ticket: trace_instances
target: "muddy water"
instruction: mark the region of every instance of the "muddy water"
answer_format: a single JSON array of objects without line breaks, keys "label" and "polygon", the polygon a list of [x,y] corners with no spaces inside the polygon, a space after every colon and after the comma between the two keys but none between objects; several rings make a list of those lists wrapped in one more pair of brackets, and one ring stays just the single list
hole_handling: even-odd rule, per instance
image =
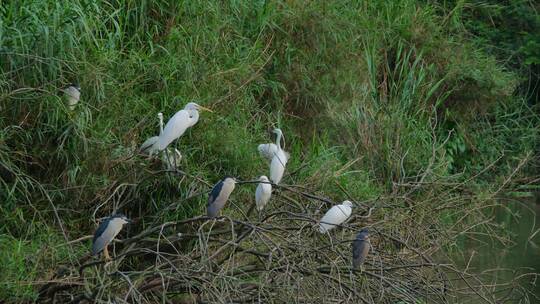
[{"label": "muddy water", "polygon": [[[469,238],[460,243],[465,250],[463,255],[453,257],[454,261],[462,268],[468,266],[472,273],[486,273],[483,277],[493,283],[502,283],[509,282],[514,276],[514,271],[521,273],[533,273],[540,274],[540,202],[530,199],[511,199],[503,202],[506,208],[498,207],[494,212],[495,221],[503,226],[506,231],[510,232],[510,239],[514,244],[504,245],[486,236],[479,236],[473,240]],[[519,282],[524,289],[518,287],[513,289],[509,286],[494,287],[498,298],[508,296],[504,303],[540,303],[540,276],[536,281],[534,276],[527,276]],[[464,296],[460,299],[457,299],[456,303],[480,303],[478,298],[473,299]]]}]

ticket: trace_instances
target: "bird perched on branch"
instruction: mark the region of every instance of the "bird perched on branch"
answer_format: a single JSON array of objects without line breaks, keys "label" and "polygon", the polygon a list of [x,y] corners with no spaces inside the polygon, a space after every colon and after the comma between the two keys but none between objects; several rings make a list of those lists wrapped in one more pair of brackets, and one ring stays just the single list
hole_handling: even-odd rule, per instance
[{"label": "bird perched on branch", "polygon": [[284,139],[281,129],[277,128],[272,131],[276,134],[276,141],[275,145],[274,143],[261,144],[258,146],[258,150],[261,156],[266,159],[270,162],[274,156],[277,151],[281,148],[281,141],[282,137]]},{"label": "bird perched on branch", "polygon": [[259,211],[261,211],[271,198],[272,187],[269,180],[266,176],[265,177],[264,175],[259,178],[260,182],[258,185],[256,189],[255,198],[257,209]]},{"label": "bird perched on branch", "polygon": [[194,125],[198,122],[199,116],[199,110],[203,110],[213,112],[209,109],[201,106],[194,102],[190,102],[185,106],[183,110],[178,111],[167,123],[165,127],[156,144],[159,151],[163,150],[172,142],[184,134],[186,130]]},{"label": "bird perched on branch", "polygon": [[103,251],[106,260],[110,260],[110,258],[107,247],[112,240],[116,237],[121,230],[125,224],[129,223],[130,221],[127,217],[121,214],[113,215],[102,222],[98,227],[94,235],[92,249],[92,255],[96,255]]},{"label": "bird perched on branch", "polygon": [[368,228],[363,228],[357,235],[352,245],[352,253],[353,257],[352,261],[353,269],[356,269],[362,265],[371,247],[369,240],[369,232]]},{"label": "bird perched on branch", "polygon": [[73,111],[80,100],[81,90],[80,86],[76,83],[72,83],[64,89],[64,93],[66,97],[68,105],[69,110]]},{"label": "bird perched on branch", "polygon": [[352,212],[353,203],[347,200],[342,203],[343,204],[336,205],[329,209],[320,221],[319,228],[319,232],[325,233],[339,225],[345,222],[350,216]]},{"label": "bird perched on branch", "polygon": [[229,176],[225,176],[222,180],[217,183],[213,188],[208,199],[207,212],[208,217],[217,217],[222,209],[229,198],[235,187],[236,181],[234,177]]},{"label": "bird perched on branch", "polygon": [[275,146],[274,144],[259,145],[259,150],[261,154],[265,157],[271,155],[270,172],[270,180],[276,184],[280,182],[283,176],[285,169],[287,163],[290,157],[289,153],[284,151],[281,146],[281,139],[284,135],[280,129],[274,129],[274,133],[278,134],[277,135],[276,142]]},{"label": "bird perched on branch", "polygon": [[[158,142],[159,136],[155,136],[148,138],[141,146],[139,150],[142,153],[150,155],[150,156],[157,152],[157,148],[156,143]],[[159,135],[163,134],[163,113],[159,112],[161,113],[158,113],[158,117],[160,129],[160,131]]]}]

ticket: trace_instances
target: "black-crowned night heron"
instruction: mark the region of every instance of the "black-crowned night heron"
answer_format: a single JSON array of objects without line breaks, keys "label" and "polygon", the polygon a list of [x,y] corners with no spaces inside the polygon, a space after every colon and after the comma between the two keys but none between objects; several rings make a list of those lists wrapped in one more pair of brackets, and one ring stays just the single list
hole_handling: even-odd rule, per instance
[{"label": "black-crowned night heron", "polygon": [[188,128],[194,126],[198,122],[199,116],[199,110],[203,110],[213,112],[209,109],[201,106],[194,102],[190,102],[185,106],[183,110],[178,111],[172,118],[170,118],[165,127],[156,144],[159,151],[163,150],[171,143],[175,140],[183,135]]},{"label": "black-crowned night heron", "polygon": [[207,212],[208,217],[217,217],[227,201],[230,195],[233,191],[235,187],[236,182],[235,178],[230,176],[226,176],[214,186],[212,190],[208,199]]},{"label": "black-crowned night heron", "polygon": [[[155,136],[148,138],[141,146],[139,150],[139,151],[144,154],[153,155],[156,151],[157,153],[157,147],[156,143],[158,142],[159,136]],[[161,112],[157,114],[158,116],[160,131],[160,136],[163,132],[163,112],[162,114]]]},{"label": "black-crowned night heron", "polygon": [[356,269],[362,265],[366,257],[369,252],[371,246],[369,240],[369,232],[368,228],[363,228],[357,235],[352,245],[352,250],[353,260],[352,264],[354,269]]},{"label": "black-crowned night heron", "polygon": [[269,182],[269,179],[265,176],[264,175],[259,178],[260,183],[258,185],[256,189],[255,197],[257,209],[259,211],[261,211],[271,198],[272,186]]},{"label": "black-crowned night heron", "polygon": [[92,249],[92,255],[96,255],[103,251],[106,259],[110,260],[107,247],[110,242],[116,237],[121,230],[125,224],[129,223],[130,221],[127,217],[121,214],[113,215],[102,222],[98,227],[94,235]]},{"label": "black-crowned night heron", "polygon": [[64,89],[64,93],[66,97],[68,105],[68,108],[72,111],[74,110],[80,99],[81,90],[80,86],[76,83],[72,83]]},{"label": "black-crowned night heron", "polygon": [[319,228],[319,232],[325,233],[339,225],[345,222],[350,216],[352,212],[353,203],[347,200],[341,203],[343,204],[336,205],[329,209],[320,221]]}]

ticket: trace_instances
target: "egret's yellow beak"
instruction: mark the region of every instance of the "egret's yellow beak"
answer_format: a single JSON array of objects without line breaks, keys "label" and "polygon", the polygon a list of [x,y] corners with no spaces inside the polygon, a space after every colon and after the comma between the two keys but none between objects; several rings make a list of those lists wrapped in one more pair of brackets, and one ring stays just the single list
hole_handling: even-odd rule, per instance
[{"label": "egret's yellow beak", "polygon": [[199,105],[199,107],[198,105],[199,109],[204,110],[210,112],[214,113],[213,112],[211,109],[210,109]]}]

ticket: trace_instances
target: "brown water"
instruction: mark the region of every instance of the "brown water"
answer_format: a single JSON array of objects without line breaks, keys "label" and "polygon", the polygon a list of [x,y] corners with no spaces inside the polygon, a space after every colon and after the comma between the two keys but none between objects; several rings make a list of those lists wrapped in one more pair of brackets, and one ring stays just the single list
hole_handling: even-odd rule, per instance
[{"label": "brown water", "polygon": [[[535,274],[540,274],[540,202],[535,202],[531,199],[511,199],[503,201],[504,207],[497,207],[494,211],[495,221],[503,226],[506,231],[510,232],[510,239],[514,244],[504,245],[486,236],[480,236],[473,240],[469,237],[460,244],[464,249],[465,254],[452,257],[462,269],[468,265],[470,273],[483,273],[482,278],[491,283],[506,283],[512,280],[516,274],[531,274],[522,277],[518,284],[493,287],[492,291],[496,292],[498,298],[506,297],[504,302],[496,303],[540,303],[540,277],[536,278]],[[455,303],[487,303],[477,297],[462,296]]]}]

